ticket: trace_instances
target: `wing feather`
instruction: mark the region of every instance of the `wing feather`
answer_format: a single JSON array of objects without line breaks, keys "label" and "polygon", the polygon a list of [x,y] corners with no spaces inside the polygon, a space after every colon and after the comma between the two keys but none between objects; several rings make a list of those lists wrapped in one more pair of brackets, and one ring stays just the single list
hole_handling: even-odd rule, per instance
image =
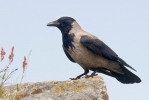
[{"label": "wing feather", "polygon": [[98,39],[94,39],[86,35],[85,35],[81,37],[80,42],[87,48],[94,53],[107,59],[110,60],[114,61],[118,63],[126,66],[136,71],[136,70],[129,65],[123,60],[119,57],[118,56],[117,54],[104,43],[100,40]]}]

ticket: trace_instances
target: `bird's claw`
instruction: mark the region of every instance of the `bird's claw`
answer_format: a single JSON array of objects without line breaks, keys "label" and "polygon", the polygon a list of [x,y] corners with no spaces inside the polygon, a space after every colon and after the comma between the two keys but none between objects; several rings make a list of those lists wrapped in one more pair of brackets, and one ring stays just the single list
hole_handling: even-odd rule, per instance
[{"label": "bird's claw", "polygon": [[92,75],[87,75],[83,78],[91,78],[89,77],[94,78],[92,77],[99,75],[97,74],[90,74]]},{"label": "bird's claw", "polygon": [[70,78],[68,79],[75,80],[80,79],[80,77],[75,77],[77,78]]}]

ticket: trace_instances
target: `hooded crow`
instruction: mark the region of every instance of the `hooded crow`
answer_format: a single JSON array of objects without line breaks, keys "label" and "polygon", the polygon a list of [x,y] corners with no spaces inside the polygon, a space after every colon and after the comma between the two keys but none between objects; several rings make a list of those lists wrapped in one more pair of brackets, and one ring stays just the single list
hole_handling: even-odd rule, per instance
[{"label": "hooded crow", "polygon": [[[136,83],[140,83],[141,81],[141,79],[137,76],[131,72],[125,67],[127,67],[132,68],[130,69],[137,71],[129,65],[122,59],[110,48],[103,42],[95,36],[83,30],[80,26],[76,21],[76,20],[70,17],[62,17],[57,20],[49,23],[48,22],[47,26],[52,26],[56,27],[61,31],[62,35],[63,49],[65,53],[69,60],[75,63],[77,63],[84,69],[84,73],[80,75],[75,78],[71,78],[69,79],[75,80],[80,78],[85,75],[86,78],[96,76],[97,74],[96,75],[97,72],[102,73],[115,78],[122,83],[127,84]],[[90,75],[87,75],[89,71],[90,70],[94,72]]]}]

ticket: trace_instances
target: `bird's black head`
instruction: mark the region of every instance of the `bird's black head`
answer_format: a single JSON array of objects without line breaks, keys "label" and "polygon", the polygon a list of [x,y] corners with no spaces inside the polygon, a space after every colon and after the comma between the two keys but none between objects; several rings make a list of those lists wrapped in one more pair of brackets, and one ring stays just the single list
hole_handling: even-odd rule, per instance
[{"label": "bird's black head", "polygon": [[49,23],[48,22],[47,26],[54,26],[60,29],[62,33],[62,34],[66,34],[67,33],[71,30],[72,26],[72,23],[76,20],[70,17],[62,17],[57,20]]}]

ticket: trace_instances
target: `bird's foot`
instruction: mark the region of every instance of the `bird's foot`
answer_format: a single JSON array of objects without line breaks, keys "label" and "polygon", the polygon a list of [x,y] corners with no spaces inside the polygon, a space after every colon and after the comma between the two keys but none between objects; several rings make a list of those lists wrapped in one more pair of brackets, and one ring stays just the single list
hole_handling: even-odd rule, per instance
[{"label": "bird's foot", "polygon": [[87,75],[83,78],[91,78],[89,77],[94,78],[92,77],[99,75],[97,74],[90,74],[92,75]]},{"label": "bird's foot", "polygon": [[76,80],[81,78],[82,76],[87,75],[87,74],[89,71],[90,70],[85,70],[85,72],[84,73],[80,75],[75,78],[69,78],[72,80]]},{"label": "bird's foot", "polygon": [[80,77],[78,76],[75,78],[70,78],[68,79],[75,80],[80,79]]}]

